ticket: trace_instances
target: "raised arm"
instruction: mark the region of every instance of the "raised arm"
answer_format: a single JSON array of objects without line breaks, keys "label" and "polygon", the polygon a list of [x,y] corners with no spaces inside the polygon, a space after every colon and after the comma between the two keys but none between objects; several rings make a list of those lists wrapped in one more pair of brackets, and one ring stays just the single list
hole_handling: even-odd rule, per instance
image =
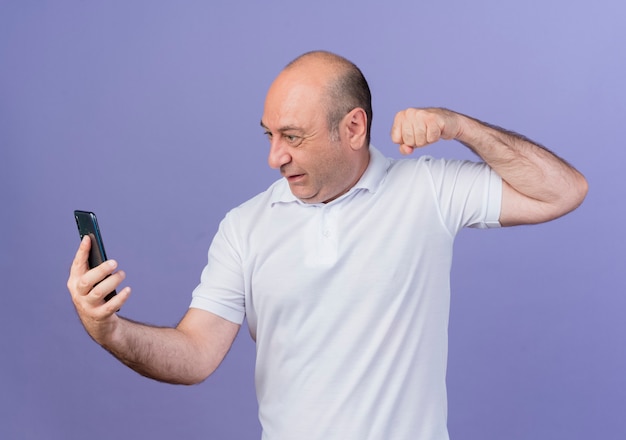
[{"label": "raised arm", "polygon": [[131,321],[120,317],[116,314],[130,294],[130,287],[125,287],[108,302],[104,302],[104,297],[121,283],[126,276],[122,270],[116,272],[117,264],[114,260],[109,260],[96,268],[89,270],[87,260],[91,241],[87,237],[81,243],[72,264],[67,285],[80,319],[90,336],[122,362],[142,375],[164,382],[180,384],[194,384],[203,381],[218,367],[232,344],[240,326],[211,313],[197,309],[189,309],[176,328],[156,327]]},{"label": "raised arm", "polygon": [[470,117],[445,109],[437,108],[421,109],[411,108],[398,113],[395,118],[391,134],[393,141],[400,145],[400,151],[404,154],[410,154],[416,148],[422,147],[442,139],[456,139],[479,155],[503,179],[503,190],[500,223],[504,226],[545,222],[559,217],[573,210],[581,204],[587,193],[587,182],[583,175],[563,160],[543,147],[518,134],[482,122]]}]

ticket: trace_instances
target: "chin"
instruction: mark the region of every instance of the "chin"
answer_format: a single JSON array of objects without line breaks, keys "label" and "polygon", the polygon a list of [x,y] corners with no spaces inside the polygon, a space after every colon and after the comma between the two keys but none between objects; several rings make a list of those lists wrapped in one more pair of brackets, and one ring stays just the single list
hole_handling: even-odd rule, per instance
[{"label": "chin", "polygon": [[294,195],[300,200],[305,203],[312,204],[321,203],[325,200],[322,198],[318,196],[320,195],[312,195],[298,194],[294,192]]}]

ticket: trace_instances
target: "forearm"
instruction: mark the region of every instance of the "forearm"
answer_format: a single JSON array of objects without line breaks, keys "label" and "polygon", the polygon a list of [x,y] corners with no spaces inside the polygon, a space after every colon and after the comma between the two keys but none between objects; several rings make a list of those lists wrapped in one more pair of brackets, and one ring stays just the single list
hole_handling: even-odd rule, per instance
[{"label": "forearm", "polygon": [[563,160],[545,148],[520,135],[476,120],[462,115],[462,122],[456,139],[474,151],[503,179],[506,191],[511,193],[515,192],[524,197],[509,197],[503,200],[505,215],[512,214],[503,221],[511,224],[524,223],[533,223],[550,220],[565,214],[579,206],[587,193],[587,183],[583,175]]},{"label": "forearm", "polygon": [[177,328],[156,327],[138,323],[122,318],[118,318],[115,327],[107,337],[98,342],[108,351],[120,361],[140,374],[159,381],[176,384],[193,384],[201,382],[217,368],[219,360],[211,359],[202,348],[189,336]]}]

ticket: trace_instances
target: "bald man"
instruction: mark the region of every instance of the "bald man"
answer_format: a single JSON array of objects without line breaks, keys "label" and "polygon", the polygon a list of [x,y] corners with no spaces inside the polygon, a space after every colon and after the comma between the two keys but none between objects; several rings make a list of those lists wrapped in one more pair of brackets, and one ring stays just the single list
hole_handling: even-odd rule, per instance
[{"label": "bald man", "polygon": [[[575,209],[587,195],[587,181],[578,171],[544,148],[518,135],[446,109],[408,109],[397,113],[390,136],[404,154],[442,139],[455,139],[474,151],[483,161],[473,162],[426,157],[398,160],[386,158],[369,143],[372,115],[370,89],[360,70],[350,61],[329,52],[311,52],[298,57],[279,74],[268,91],[261,123],[270,144],[269,165],[281,172],[282,178],[260,194],[229,212],[221,223],[209,249],[208,262],[193,293],[190,308],[176,328],[156,328],[124,319],[116,314],[130,295],[130,287],[118,288],[126,276],[113,259],[89,271],[88,266],[89,239],[80,243],[67,284],[82,324],[94,340],[139,374],[168,383],[195,384],[205,380],[218,366],[230,348],[244,318],[257,345],[255,376],[263,439],[447,439],[445,381],[449,300],[449,277],[454,236],[463,227],[487,228],[550,221]],[[115,288],[120,293],[106,303],[103,298]]]}]

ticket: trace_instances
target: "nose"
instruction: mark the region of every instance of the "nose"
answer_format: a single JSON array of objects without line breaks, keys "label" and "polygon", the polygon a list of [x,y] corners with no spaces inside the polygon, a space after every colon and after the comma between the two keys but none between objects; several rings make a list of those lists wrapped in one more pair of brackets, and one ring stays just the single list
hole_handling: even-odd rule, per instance
[{"label": "nose", "polygon": [[278,139],[271,139],[270,150],[268,157],[268,163],[270,167],[274,169],[278,169],[287,164],[292,160],[291,156],[287,150],[286,146]]}]

